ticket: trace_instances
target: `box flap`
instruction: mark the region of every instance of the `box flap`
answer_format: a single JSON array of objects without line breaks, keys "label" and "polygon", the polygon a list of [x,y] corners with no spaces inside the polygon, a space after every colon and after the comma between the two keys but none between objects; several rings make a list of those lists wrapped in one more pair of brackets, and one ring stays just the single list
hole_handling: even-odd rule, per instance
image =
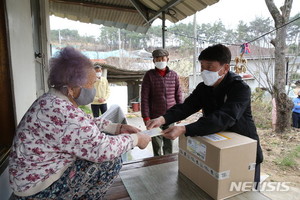
[{"label": "box flap", "polygon": [[201,140],[206,142],[220,149],[222,149],[234,147],[246,144],[252,143],[256,143],[256,140],[233,132],[218,132],[220,133],[211,134],[206,136],[202,136],[201,139]]}]

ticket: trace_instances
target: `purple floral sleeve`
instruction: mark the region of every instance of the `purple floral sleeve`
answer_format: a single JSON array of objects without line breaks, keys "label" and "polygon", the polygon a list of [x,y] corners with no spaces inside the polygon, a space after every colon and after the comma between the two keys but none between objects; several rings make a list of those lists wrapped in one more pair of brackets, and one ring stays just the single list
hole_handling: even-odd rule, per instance
[{"label": "purple floral sleeve", "polygon": [[34,102],[18,125],[10,156],[9,172],[10,178],[10,183],[14,190],[21,192],[33,187],[40,182],[48,179],[51,175],[56,173],[66,166],[74,162],[77,157],[99,163],[104,161],[111,160],[125,152],[133,148],[133,141],[130,135],[123,135],[109,136],[101,132],[110,122],[103,119],[98,119],[96,126],[94,120],[78,108],[74,107],[69,101],[61,99],[57,97],[47,93]]}]

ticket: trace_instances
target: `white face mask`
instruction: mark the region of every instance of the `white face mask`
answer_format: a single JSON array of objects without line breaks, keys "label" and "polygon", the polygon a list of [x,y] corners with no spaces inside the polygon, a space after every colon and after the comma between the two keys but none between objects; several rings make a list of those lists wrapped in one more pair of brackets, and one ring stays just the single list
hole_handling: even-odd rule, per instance
[{"label": "white face mask", "polygon": [[167,62],[155,62],[155,64],[156,68],[161,69],[162,69],[166,68],[167,64]]},{"label": "white face mask", "polygon": [[201,76],[203,80],[205,85],[210,86],[212,86],[224,75],[220,76],[219,76],[218,72],[222,69],[221,67],[221,69],[215,72],[206,70],[204,70],[201,72]]},{"label": "white face mask", "polygon": [[96,75],[99,79],[102,75],[102,72],[96,72]]}]

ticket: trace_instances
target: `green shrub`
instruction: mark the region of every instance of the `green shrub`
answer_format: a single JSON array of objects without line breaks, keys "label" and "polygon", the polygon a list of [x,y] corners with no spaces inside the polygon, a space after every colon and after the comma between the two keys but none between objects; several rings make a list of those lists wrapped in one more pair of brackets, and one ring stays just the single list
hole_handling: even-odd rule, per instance
[{"label": "green shrub", "polygon": [[259,128],[266,129],[271,128],[272,122],[272,118],[271,114],[272,108],[272,102],[264,99],[264,94],[266,92],[258,88],[252,93],[251,99],[252,113],[254,121],[258,129]]},{"label": "green shrub", "polygon": [[84,105],[80,105],[79,108],[84,112],[88,114],[92,114],[92,112],[90,108],[88,106]]}]

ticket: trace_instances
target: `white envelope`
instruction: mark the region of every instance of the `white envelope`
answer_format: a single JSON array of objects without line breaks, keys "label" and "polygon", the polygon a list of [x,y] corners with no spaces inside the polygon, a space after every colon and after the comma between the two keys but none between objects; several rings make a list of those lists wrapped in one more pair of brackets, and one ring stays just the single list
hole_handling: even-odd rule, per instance
[{"label": "white envelope", "polygon": [[158,128],[154,128],[149,130],[145,130],[141,132],[141,133],[149,135],[150,137],[154,137],[160,135],[162,135],[162,129],[161,129],[157,127]]}]

